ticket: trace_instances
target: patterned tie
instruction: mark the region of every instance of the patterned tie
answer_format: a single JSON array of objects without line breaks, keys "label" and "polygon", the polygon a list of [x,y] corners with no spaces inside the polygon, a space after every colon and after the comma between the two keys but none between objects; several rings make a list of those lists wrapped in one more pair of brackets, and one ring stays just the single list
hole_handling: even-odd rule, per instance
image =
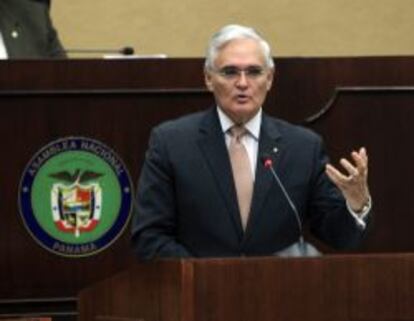
[{"label": "patterned tie", "polygon": [[245,146],[241,143],[241,137],[248,133],[244,127],[235,125],[230,129],[231,139],[229,147],[229,152],[232,169],[237,195],[240,214],[243,228],[245,229],[246,227],[249,215],[253,190],[253,180],[250,162]]}]

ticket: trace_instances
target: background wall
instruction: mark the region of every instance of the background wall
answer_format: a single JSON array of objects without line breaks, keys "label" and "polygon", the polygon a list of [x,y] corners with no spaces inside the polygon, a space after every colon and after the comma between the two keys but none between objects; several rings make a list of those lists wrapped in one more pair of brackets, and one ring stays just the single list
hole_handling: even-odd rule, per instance
[{"label": "background wall", "polygon": [[414,55],[414,42],[412,38],[414,23],[414,8],[412,0],[360,0],[356,1],[344,0],[240,0],[236,1],[202,0],[151,1],[141,0],[101,0],[97,1],[72,0],[68,1],[52,1],[52,15],[66,48],[116,48],[131,44],[139,54],[164,53],[171,57],[196,57],[203,56],[206,43],[212,33],[226,23],[240,23],[254,26],[269,40],[278,56],[350,56],[383,55]]}]

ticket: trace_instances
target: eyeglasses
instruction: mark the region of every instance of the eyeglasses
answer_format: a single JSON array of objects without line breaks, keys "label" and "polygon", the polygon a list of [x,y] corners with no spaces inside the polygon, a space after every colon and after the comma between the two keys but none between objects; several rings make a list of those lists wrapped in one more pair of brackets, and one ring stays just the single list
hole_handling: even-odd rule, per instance
[{"label": "eyeglasses", "polygon": [[233,66],[226,66],[216,71],[219,75],[226,79],[232,80],[238,78],[244,73],[245,77],[249,78],[250,79],[255,79],[265,74],[265,68],[264,68],[260,66],[250,66],[244,69]]}]

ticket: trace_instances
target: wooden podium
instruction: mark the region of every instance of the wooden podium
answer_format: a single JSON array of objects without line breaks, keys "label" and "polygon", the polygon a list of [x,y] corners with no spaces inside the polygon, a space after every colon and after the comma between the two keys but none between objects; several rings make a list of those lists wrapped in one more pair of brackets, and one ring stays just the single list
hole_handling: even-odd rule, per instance
[{"label": "wooden podium", "polygon": [[[36,152],[51,141],[68,136],[81,136],[98,140],[110,147],[123,159],[135,184],[144,159],[151,128],[163,121],[207,108],[214,102],[213,96],[205,87],[203,77],[203,58],[175,58],[171,59],[106,60],[98,59],[35,61],[0,61],[0,135],[2,139],[2,156],[0,160],[0,318],[12,318],[49,315],[55,321],[73,321],[77,314],[77,296],[79,291],[126,269],[135,263],[130,244],[129,228],[107,249],[92,256],[75,259],[57,256],[37,244],[27,231],[19,213],[18,200],[20,179],[27,164]],[[273,88],[267,97],[264,110],[271,115],[313,128],[325,138],[328,152],[334,164],[360,146],[368,147],[370,161],[370,185],[375,211],[374,226],[357,252],[364,253],[414,253],[414,238],[412,232],[414,217],[410,200],[414,199],[414,191],[408,183],[414,178],[413,122],[414,118],[414,57],[291,58],[276,58],[277,73]],[[345,308],[331,296],[329,290],[320,286],[341,287],[350,292],[365,286],[371,295],[366,297],[358,293],[353,302],[347,301],[346,314],[331,321],[348,319],[361,320],[412,320],[411,302],[412,264],[403,257],[384,257],[382,275],[363,257],[329,257],[316,260],[223,260],[150,263],[133,267],[134,282],[150,282],[151,269],[157,269],[152,285],[159,283],[158,290],[144,286],[145,292],[133,292],[142,296],[133,306],[136,311],[123,310],[122,314],[153,320],[169,319],[178,320],[224,320],[229,314],[242,321],[255,314],[254,321],[283,319],[286,313],[294,321],[307,320],[298,316],[312,317],[322,304],[327,316],[319,320],[339,315]],[[370,267],[376,274],[364,280],[361,275],[348,284],[340,272],[356,269],[355,264]],[[239,295],[244,300],[235,307],[230,305],[237,291],[252,284],[262,287]],[[81,305],[97,315],[118,315],[118,310],[103,311],[90,307],[93,302],[86,300]],[[119,289],[115,308],[119,309],[130,303]],[[251,279],[237,283],[236,290],[230,286],[242,277],[244,272]],[[207,282],[203,277],[211,268],[214,272]],[[170,288],[160,281],[160,277],[170,280]],[[305,303],[308,295],[317,303]],[[148,288],[159,293],[149,297]],[[324,271],[322,275],[312,271],[320,268]],[[191,270],[192,279],[182,272]],[[407,285],[403,284],[404,277],[410,277]],[[176,300],[165,301],[167,294]],[[99,292],[99,302],[106,298]],[[387,299],[380,301],[382,291]],[[316,293],[326,293],[322,296],[312,297]],[[178,308],[170,302],[181,302]],[[330,280],[328,285],[319,280]],[[169,267],[162,273],[165,263]],[[375,257],[373,262],[383,260]]]},{"label": "wooden podium", "polygon": [[381,321],[414,320],[414,254],[389,254],[387,255],[330,255],[318,258],[268,258],[165,260],[136,264],[126,271],[100,283],[81,291],[79,298],[79,321],[257,321]]}]

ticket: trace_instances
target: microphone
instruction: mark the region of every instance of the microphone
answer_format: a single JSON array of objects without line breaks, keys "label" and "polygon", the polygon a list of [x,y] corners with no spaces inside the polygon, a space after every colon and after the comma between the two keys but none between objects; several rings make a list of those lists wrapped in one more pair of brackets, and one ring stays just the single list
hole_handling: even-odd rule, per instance
[{"label": "microphone", "polygon": [[82,49],[78,48],[70,49],[66,49],[65,52],[69,54],[119,54],[127,56],[133,55],[135,52],[134,48],[130,46],[125,46],[125,47],[118,49]]},{"label": "microphone", "polygon": [[284,257],[296,257],[303,256],[312,257],[319,256],[321,253],[313,246],[305,241],[303,235],[303,225],[298,211],[293,201],[279,177],[275,171],[273,167],[273,160],[269,154],[264,154],[261,156],[261,160],[264,167],[270,171],[277,184],[281,190],[291,209],[295,217],[297,224],[299,232],[299,238],[298,242],[279,252],[275,253],[276,255]]}]

